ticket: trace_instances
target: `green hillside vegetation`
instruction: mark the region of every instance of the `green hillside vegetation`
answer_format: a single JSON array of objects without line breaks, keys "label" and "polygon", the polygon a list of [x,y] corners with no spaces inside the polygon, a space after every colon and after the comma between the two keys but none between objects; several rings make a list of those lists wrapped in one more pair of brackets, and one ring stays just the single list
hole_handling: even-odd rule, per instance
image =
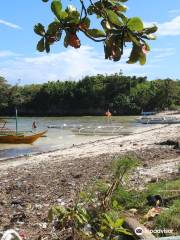
[{"label": "green hillside vegetation", "polygon": [[138,114],[142,111],[163,110],[166,108],[176,110],[180,104],[180,81],[169,79],[157,79],[152,81],[148,81],[147,77],[135,77],[125,76],[121,74],[106,75],[88,76],[79,81],[52,81],[42,84],[35,84],[22,86],[14,85],[9,85],[3,77],[0,77],[0,111],[1,115],[7,114],[8,115],[14,114],[15,107],[17,107],[21,115],[32,115],[47,116],[58,115],[62,116],[79,115],[103,115],[105,111],[109,108],[113,115],[133,115]]}]

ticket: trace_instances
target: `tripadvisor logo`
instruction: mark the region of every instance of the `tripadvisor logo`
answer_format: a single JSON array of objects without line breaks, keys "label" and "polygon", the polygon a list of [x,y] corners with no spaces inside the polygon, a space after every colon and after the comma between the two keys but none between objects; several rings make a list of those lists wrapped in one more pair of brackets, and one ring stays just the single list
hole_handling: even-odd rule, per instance
[{"label": "tripadvisor logo", "polygon": [[137,227],[135,230],[135,234],[139,236],[143,234],[143,229],[141,227]]},{"label": "tripadvisor logo", "polygon": [[147,232],[154,234],[160,233],[165,234],[170,233],[168,234],[172,234],[173,233],[173,229],[158,229],[150,230],[144,229],[144,231],[141,227],[137,227],[135,230],[135,234],[138,236],[141,236],[144,232],[149,233]]}]

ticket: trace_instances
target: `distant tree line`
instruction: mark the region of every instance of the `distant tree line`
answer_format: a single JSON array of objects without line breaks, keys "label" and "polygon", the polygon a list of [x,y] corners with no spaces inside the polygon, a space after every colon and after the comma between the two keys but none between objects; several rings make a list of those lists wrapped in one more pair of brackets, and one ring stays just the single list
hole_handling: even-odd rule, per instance
[{"label": "distant tree line", "polygon": [[0,76],[0,115],[13,115],[15,108],[18,108],[19,114],[24,115],[50,116],[57,115],[61,116],[80,115],[103,115],[108,108],[114,115],[129,115],[138,114],[142,111],[163,110],[166,108],[175,109],[180,105],[180,81],[169,79],[159,79],[151,81],[148,81],[147,77],[125,76],[121,73],[119,74],[107,75],[87,76],[79,81],[52,81],[42,84],[34,84],[22,86],[16,85],[11,85],[7,83],[6,79]]}]

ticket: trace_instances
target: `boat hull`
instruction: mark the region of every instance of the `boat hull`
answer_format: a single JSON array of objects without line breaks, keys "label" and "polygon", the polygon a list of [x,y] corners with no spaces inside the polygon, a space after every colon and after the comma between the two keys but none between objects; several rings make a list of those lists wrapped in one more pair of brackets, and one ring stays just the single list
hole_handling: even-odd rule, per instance
[{"label": "boat hull", "polygon": [[137,122],[144,124],[178,124],[180,123],[180,119],[171,117],[158,117],[160,118],[156,117],[155,118],[149,117],[143,117],[137,120]]},{"label": "boat hull", "polygon": [[0,135],[0,143],[15,144],[31,144],[44,135],[47,131],[42,131],[44,132],[41,132],[34,134],[26,136],[24,135]]}]

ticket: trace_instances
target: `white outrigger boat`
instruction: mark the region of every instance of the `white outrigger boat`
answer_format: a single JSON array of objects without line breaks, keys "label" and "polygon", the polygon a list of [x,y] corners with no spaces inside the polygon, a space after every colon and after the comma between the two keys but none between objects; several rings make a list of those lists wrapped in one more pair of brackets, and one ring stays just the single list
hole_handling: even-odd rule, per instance
[{"label": "white outrigger boat", "polygon": [[129,135],[130,133],[130,131],[123,129],[123,126],[119,125],[101,125],[97,126],[93,125],[95,126],[85,126],[77,128],[73,128],[72,131],[73,132],[78,135],[99,135],[108,136],[125,135]]},{"label": "white outrigger boat", "polygon": [[147,124],[176,124],[180,123],[180,118],[163,116],[161,117],[142,117],[136,121],[140,122],[138,123]]}]

